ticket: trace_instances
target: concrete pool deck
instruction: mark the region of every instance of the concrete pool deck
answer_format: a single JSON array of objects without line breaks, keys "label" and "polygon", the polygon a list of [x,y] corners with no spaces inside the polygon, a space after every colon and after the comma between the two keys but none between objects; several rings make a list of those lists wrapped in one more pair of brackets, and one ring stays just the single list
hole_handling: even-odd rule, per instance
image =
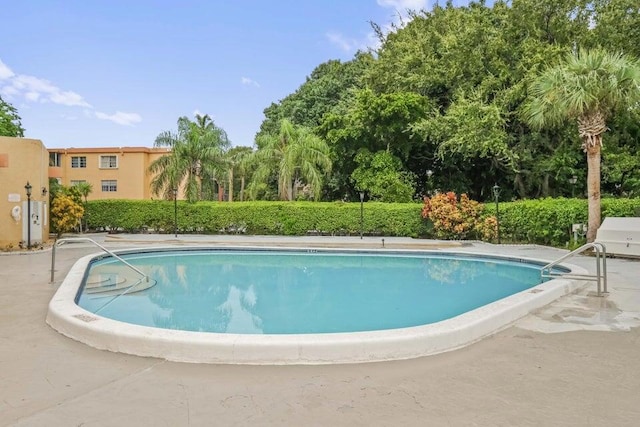
[{"label": "concrete pool deck", "polygon": [[[350,365],[296,366],[243,366],[183,364],[96,350],[58,334],[44,323],[49,300],[73,263],[81,256],[98,251],[88,244],[72,244],[58,250],[56,282],[49,285],[50,251],[0,256],[0,425],[257,425],[613,425],[637,425],[640,414],[640,282],[640,260],[608,259],[610,295],[605,298],[594,297],[595,283],[520,320],[507,329],[460,350],[411,360]],[[238,236],[219,236],[93,235],[112,250],[160,244],[258,244],[295,245],[381,245],[381,238],[325,237],[285,238]],[[538,246],[493,245],[472,243],[456,249],[553,260],[567,252]],[[438,242],[385,238],[385,247],[412,247]],[[595,267],[594,258],[578,256],[569,262],[593,271]]]}]

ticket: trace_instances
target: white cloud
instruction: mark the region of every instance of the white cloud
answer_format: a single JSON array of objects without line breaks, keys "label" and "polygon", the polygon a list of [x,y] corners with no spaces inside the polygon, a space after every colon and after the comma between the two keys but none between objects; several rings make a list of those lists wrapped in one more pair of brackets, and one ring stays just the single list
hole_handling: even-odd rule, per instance
[{"label": "white cloud", "polygon": [[0,60],[0,80],[4,80],[12,77],[15,75],[11,69],[7,66]]},{"label": "white cloud", "polygon": [[46,102],[50,102],[61,105],[70,106],[79,106],[92,108],[90,104],[86,102],[82,96],[72,91],[64,91],[47,80],[32,76],[19,74],[13,76],[8,79],[15,95],[21,94],[29,101],[33,102],[37,101]]},{"label": "white cloud", "polygon": [[[131,126],[142,121],[142,117],[136,113],[129,113],[118,111],[112,115],[98,111],[94,111],[92,106],[79,94],[73,91],[62,89],[47,80],[33,76],[21,74],[16,74],[6,65],[0,59],[0,81],[4,81],[0,89],[0,94],[10,99],[17,99],[22,97],[29,102],[52,103],[65,106],[74,107],[84,107],[83,112],[84,117],[89,118],[97,118],[103,120],[108,120],[121,125],[127,126]],[[62,115],[68,120],[76,120],[78,117],[74,115]]]},{"label": "white cloud", "polygon": [[78,116],[74,115],[72,115],[62,114],[60,117],[66,120],[73,121],[78,120]]},{"label": "white cloud", "polygon": [[142,117],[136,113],[127,113],[118,111],[114,114],[110,115],[102,112],[96,111],[94,116],[102,120],[108,120],[121,125],[130,126],[134,124],[142,121]]},{"label": "white cloud", "polygon": [[251,86],[260,87],[259,83],[252,79],[247,77],[241,77],[241,82],[243,85],[247,85]]},{"label": "white cloud", "polygon": [[0,94],[10,100],[20,93],[19,92],[18,90],[12,86],[4,86],[0,88]]},{"label": "white cloud", "polygon": [[346,37],[342,34],[338,32],[329,32],[325,34],[329,41],[337,46],[342,50],[346,52],[354,52],[359,49],[366,50],[367,45],[364,43],[355,39],[351,39]]},{"label": "white cloud", "polygon": [[40,94],[37,92],[28,92],[24,95],[27,100],[35,102],[36,101],[38,101]]},{"label": "white cloud", "polygon": [[91,105],[86,102],[81,95],[71,91],[62,91],[58,92],[53,92],[48,99],[57,104],[68,106],[76,106],[91,107]]}]

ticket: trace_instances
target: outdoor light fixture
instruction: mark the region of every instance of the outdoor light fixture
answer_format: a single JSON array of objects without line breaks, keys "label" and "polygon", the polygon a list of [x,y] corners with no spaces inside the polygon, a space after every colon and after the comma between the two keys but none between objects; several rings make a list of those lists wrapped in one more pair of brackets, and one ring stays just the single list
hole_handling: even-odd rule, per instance
[{"label": "outdoor light fixture", "polygon": [[572,199],[574,196],[575,185],[577,182],[577,177],[578,176],[574,175],[568,180],[572,187],[571,186],[572,194]]},{"label": "outdoor light fixture", "polygon": [[428,169],[427,171],[426,169],[427,183],[427,195],[430,195],[431,185],[431,178],[434,172],[430,169]]},{"label": "outdoor light fixture", "polygon": [[41,192],[43,197],[44,197],[47,195],[48,189],[47,191],[46,187],[42,187]]},{"label": "outdoor light fixture", "polygon": [[501,242],[500,234],[499,205],[499,197],[501,189],[496,183],[492,188],[493,193],[494,195],[496,207],[496,211],[497,231],[497,236],[498,244],[502,243]]},{"label": "outdoor light fixture", "polygon": [[25,188],[27,196],[28,201],[27,206],[27,248],[30,248],[31,244],[31,203],[32,187],[29,182],[27,182],[24,188]]},{"label": "outdoor light fixture", "polygon": [[175,186],[172,190],[173,191],[174,201],[174,232],[176,239],[177,237],[177,196],[178,190]]},{"label": "outdoor light fixture", "polygon": [[359,194],[360,196],[360,208],[361,206],[360,213],[360,237],[362,240],[363,236],[363,205],[365,193],[361,191]]}]

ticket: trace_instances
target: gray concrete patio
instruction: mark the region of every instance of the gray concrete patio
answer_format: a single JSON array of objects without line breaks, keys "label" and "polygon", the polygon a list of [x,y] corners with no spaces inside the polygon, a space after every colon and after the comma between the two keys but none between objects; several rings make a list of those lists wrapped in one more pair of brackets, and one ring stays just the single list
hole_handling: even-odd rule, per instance
[{"label": "gray concrete patio", "polygon": [[[594,297],[595,283],[516,322],[513,326],[466,348],[439,355],[404,361],[348,365],[314,366],[240,366],[184,364],[99,351],[58,334],[44,322],[49,301],[66,272],[79,257],[97,251],[87,244],[73,244],[58,250],[56,283],[49,284],[50,251],[0,256],[0,424],[27,426],[151,426],[264,425],[359,425],[600,426],[636,426],[640,417],[640,261],[608,259],[610,296],[603,298]],[[381,246],[381,238],[326,237],[288,238],[234,236],[215,236],[99,235],[95,237],[112,249],[153,244],[178,244],[331,245]],[[493,252],[549,260],[562,256],[566,251],[535,246],[499,246],[474,243],[457,249],[478,252]],[[434,242],[386,238],[385,247],[434,248]],[[578,257],[569,262],[593,271],[596,266],[592,257]]]}]

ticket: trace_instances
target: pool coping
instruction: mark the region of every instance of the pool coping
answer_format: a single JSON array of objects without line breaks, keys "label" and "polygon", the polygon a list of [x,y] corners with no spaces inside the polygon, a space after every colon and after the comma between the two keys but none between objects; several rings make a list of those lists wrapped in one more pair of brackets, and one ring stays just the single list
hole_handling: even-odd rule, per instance
[{"label": "pool coping", "polygon": [[[406,328],[365,332],[279,335],[231,334],[170,330],[125,323],[96,315],[79,307],[74,301],[89,264],[94,258],[103,257],[105,253],[97,253],[81,257],[72,267],[50,302],[46,320],[51,327],[66,336],[98,349],[181,362],[203,363],[271,365],[356,363],[416,358],[450,351],[466,346],[502,330],[517,320],[563,296],[576,291],[587,285],[585,280],[557,278],[446,320],[431,324]],[[387,253],[424,253],[445,254],[535,263],[543,266],[547,261],[526,257],[459,251],[449,248],[445,250],[387,249],[370,249],[366,252]],[[182,246],[163,248],[142,248],[113,251],[117,254],[169,250],[207,250],[208,246]],[[224,246],[223,250],[268,250],[284,250],[280,247]],[[574,264],[562,263],[575,274],[586,274],[587,270]],[[330,249],[310,248],[315,252],[327,251],[358,252],[363,250],[346,248]],[[289,247],[285,250],[310,250],[306,247],[293,248]]]}]

